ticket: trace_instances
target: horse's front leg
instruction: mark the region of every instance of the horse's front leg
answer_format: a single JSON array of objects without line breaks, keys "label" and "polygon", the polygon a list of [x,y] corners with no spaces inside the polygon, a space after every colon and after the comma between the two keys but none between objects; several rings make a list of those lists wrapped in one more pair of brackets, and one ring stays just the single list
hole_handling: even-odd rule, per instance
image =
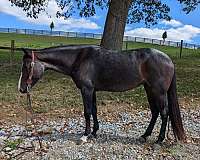
[{"label": "horse's front leg", "polygon": [[84,135],[81,138],[82,141],[87,142],[88,136],[90,135],[91,131],[90,122],[90,118],[92,113],[93,99],[93,95],[94,89],[89,87],[82,87],[81,91],[84,107],[84,115],[86,124],[85,131]]},{"label": "horse's front leg", "polygon": [[97,117],[97,113],[96,98],[96,93],[94,90],[93,95],[93,103],[92,112],[93,120],[94,124],[92,134],[95,138],[96,137],[96,133],[99,129],[99,125]]}]

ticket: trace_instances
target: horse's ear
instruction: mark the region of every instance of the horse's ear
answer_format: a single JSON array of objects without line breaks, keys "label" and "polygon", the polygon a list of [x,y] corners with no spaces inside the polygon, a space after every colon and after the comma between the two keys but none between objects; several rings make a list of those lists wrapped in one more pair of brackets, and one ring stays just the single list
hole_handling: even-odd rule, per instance
[{"label": "horse's ear", "polygon": [[22,48],[22,52],[23,51],[25,56],[31,56],[31,50],[26,48]]}]

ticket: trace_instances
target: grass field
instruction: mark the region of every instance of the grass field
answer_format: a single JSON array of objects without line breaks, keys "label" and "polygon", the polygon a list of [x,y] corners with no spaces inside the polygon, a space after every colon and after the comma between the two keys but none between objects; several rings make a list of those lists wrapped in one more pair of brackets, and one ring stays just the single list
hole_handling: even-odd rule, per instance
[{"label": "grass field", "polygon": [[[100,40],[88,38],[87,39],[83,38],[68,38],[64,37],[48,36],[39,36],[29,35],[10,33],[11,34],[5,33],[0,33],[0,46],[10,46],[11,40],[15,40],[15,46],[18,47],[38,48],[43,48],[47,47],[60,45],[75,44],[99,44],[100,42]],[[128,42],[128,49],[137,48],[155,48],[160,50],[166,53],[172,57],[179,57],[180,49],[175,47],[163,46],[152,44],[142,43]],[[193,56],[199,56],[199,50],[187,49],[183,49],[183,54],[182,52],[183,57]],[[125,49],[126,45],[124,42],[123,48]]]},{"label": "grass field", "polygon": [[[42,80],[34,87],[33,92],[34,108],[36,112],[41,113],[65,107],[73,108],[79,107],[82,103],[79,90],[78,91],[70,78],[60,74],[52,71],[48,71],[44,76]],[[191,105],[194,103],[199,103],[200,91],[200,51],[198,50],[184,49],[183,54],[184,55],[182,59],[178,59],[179,50],[178,48],[155,45],[150,44],[138,43],[129,43],[128,45],[129,49],[134,48],[143,48],[141,47],[150,48],[156,48],[168,54],[173,60],[176,65],[178,92],[179,98]],[[13,66],[9,66],[9,58],[10,54],[9,51],[4,50],[0,50],[0,104],[5,105],[11,105],[17,107],[26,106],[25,96],[20,95],[17,90],[17,85],[20,72],[20,66],[22,54],[21,52],[16,52],[14,56],[14,62]],[[88,39],[56,37],[34,36],[11,34],[0,34],[0,46],[9,46],[11,39],[14,39],[17,47],[21,47],[40,48],[46,47],[54,45],[67,44],[99,44],[100,40]],[[107,103],[122,103],[131,104],[131,106],[140,107],[147,107],[147,102],[143,87],[142,86],[136,89],[126,92],[121,93],[117,93],[99,92],[97,96],[98,96],[98,105],[104,105]]]}]

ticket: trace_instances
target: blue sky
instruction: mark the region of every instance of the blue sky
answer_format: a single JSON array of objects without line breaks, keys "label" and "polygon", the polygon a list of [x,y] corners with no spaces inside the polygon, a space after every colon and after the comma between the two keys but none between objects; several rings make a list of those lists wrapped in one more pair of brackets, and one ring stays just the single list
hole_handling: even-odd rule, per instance
[{"label": "blue sky", "polygon": [[[53,19],[55,26],[55,30],[57,30],[83,32],[98,33],[102,33],[107,12],[107,10],[98,10],[95,17],[87,18],[81,18],[77,16],[74,16],[66,20],[62,18],[58,19],[55,16],[56,11],[59,10],[58,6],[56,5],[55,0],[51,0],[47,9],[52,15],[51,19],[44,13],[41,14],[37,20],[33,19],[27,18],[25,13],[20,9],[16,7],[11,7],[9,0],[0,0],[0,27],[26,28],[37,29],[44,29],[49,30],[49,24]],[[157,25],[147,28],[143,23],[127,25],[125,35],[143,37],[160,39],[162,34],[166,30],[168,33],[168,40],[176,41],[180,41],[182,39],[187,42],[200,44],[200,23],[199,19],[200,15],[200,6],[193,12],[187,15],[181,10],[181,5],[175,0],[165,0],[171,8],[170,14],[173,19],[169,22],[164,21],[160,21]]]}]

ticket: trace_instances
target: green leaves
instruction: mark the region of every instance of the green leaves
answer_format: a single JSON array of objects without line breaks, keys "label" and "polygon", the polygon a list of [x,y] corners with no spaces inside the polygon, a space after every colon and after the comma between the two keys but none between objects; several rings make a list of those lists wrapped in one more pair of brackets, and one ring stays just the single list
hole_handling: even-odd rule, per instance
[{"label": "green leaves", "polygon": [[128,18],[127,23],[138,23],[142,21],[148,26],[157,24],[158,20],[162,19],[169,20],[172,18],[169,15],[170,10],[169,6],[168,6],[160,1],[161,0],[149,0],[151,1],[143,0],[135,0],[137,1],[133,1],[129,11],[129,15]]},{"label": "green leaves", "polygon": [[[131,4],[128,16],[127,23],[138,23],[142,21],[148,26],[156,24],[161,19],[170,20],[171,18],[169,14],[170,10],[169,6],[166,5],[164,1],[160,0],[132,0],[132,4]],[[57,3],[60,8],[63,12],[62,11],[58,11],[56,15],[58,17],[63,17],[68,18],[74,14],[78,14],[82,17],[87,17],[94,16],[96,13],[97,8],[103,9],[107,9],[110,2],[111,3],[113,2],[109,0],[56,0]],[[49,2],[49,0],[9,0],[12,4],[23,9],[27,14],[28,17],[34,18],[38,18],[38,17],[41,12],[45,11]],[[182,4],[183,8],[183,11],[187,14],[196,9],[196,7],[200,4],[200,0],[177,0]],[[124,3],[126,3],[130,0],[124,0]],[[119,9],[120,7],[120,2],[119,4]]]},{"label": "green leaves", "polygon": [[27,17],[36,18],[38,18],[38,15],[47,8],[48,2],[48,0],[8,0],[12,3],[11,4],[23,9],[23,12],[24,10],[27,14]]},{"label": "green leaves", "polygon": [[22,143],[24,141],[21,139],[17,139],[13,140],[5,140],[5,147],[9,147],[10,148],[13,150],[15,150],[18,146],[18,145]]},{"label": "green leaves", "polygon": [[182,4],[183,8],[183,11],[187,13],[185,14],[188,14],[196,9],[199,4],[200,4],[200,0],[177,0]]}]

